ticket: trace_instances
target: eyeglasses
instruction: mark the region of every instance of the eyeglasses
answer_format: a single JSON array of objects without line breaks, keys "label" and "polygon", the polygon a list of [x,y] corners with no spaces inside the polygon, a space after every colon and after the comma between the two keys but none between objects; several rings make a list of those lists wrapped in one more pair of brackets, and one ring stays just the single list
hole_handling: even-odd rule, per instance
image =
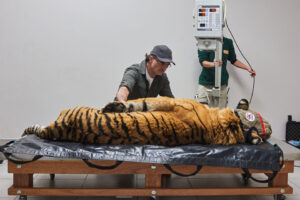
[{"label": "eyeglasses", "polygon": [[166,66],[164,65],[168,64],[167,67],[170,67],[171,65],[171,63],[167,62],[160,61],[159,59],[155,57],[155,60],[158,62],[163,66]]}]

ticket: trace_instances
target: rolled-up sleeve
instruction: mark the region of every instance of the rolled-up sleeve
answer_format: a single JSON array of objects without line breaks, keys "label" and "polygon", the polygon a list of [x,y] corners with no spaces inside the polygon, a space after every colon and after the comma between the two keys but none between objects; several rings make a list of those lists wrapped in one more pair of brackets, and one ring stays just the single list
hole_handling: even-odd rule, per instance
[{"label": "rolled-up sleeve", "polygon": [[198,50],[198,58],[201,65],[203,66],[202,63],[204,61],[210,61],[209,58],[209,51],[204,51]]},{"label": "rolled-up sleeve", "polygon": [[124,86],[127,87],[130,92],[132,92],[132,90],[135,84],[137,79],[138,73],[135,69],[128,67],[125,71],[121,82],[119,88]]},{"label": "rolled-up sleeve", "polygon": [[230,64],[234,64],[237,59],[236,60],[236,56],[234,46],[232,41],[230,41],[229,49],[229,53],[228,60],[232,63]]}]

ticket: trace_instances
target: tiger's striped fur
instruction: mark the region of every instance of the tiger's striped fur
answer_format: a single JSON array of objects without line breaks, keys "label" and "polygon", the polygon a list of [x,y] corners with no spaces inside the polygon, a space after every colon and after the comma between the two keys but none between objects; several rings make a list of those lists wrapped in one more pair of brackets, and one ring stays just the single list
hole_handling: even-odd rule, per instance
[{"label": "tiger's striped fur", "polygon": [[48,126],[44,128],[34,127],[28,127],[22,135],[35,134],[42,138],[53,140],[78,142],[90,144],[133,144],[142,145],[147,144],[171,146],[190,144],[218,144],[227,145],[245,142],[243,134],[239,125],[239,120],[230,109],[223,109],[209,108],[193,100],[185,99],[180,99],[164,97],[158,98],[150,98],[128,101],[126,105],[119,102],[110,103],[101,110],[87,107],[77,107],[73,109],[66,109],[61,112],[58,118]]}]

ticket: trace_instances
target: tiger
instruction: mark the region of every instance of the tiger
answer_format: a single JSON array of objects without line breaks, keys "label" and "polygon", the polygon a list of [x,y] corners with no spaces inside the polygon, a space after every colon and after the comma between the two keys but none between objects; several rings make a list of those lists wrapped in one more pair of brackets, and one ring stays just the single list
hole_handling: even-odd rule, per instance
[{"label": "tiger", "polygon": [[155,98],[143,98],[134,100],[130,100],[125,103],[115,101],[109,103],[101,109],[79,106],[72,109],[66,109],[62,110],[58,118],[45,127],[38,125],[31,126],[25,129],[22,136],[35,134],[41,138],[56,141],[65,141],[78,142],[86,144],[102,144],[117,145],[122,144],[177,146],[191,144],[213,144],[226,145],[241,144],[245,143],[245,137],[240,125],[240,120],[236,114],[229,108],[220,109],[216,108],[210,108],[192,99],[161,97]]}]

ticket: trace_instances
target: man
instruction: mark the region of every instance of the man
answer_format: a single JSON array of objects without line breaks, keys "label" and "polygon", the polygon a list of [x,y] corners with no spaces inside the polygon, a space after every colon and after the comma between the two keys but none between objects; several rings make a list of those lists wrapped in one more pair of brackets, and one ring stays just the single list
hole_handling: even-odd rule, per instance
[{"label": "man", "polygon": [[[204,104],[211,104],[213,100],[212,96],[207,93],[207,89],[212,89],[215,84],[215,53],[212,51],[202,51],[198,50],[199,61],[203,68],[201,73],[199,77],[199,84],[197,97],[198,101]],[[219,102],[222,108],[227,106],[227,89],[229,76],[228,72],[226,68],[228,59],[233,65],[237,67],[248,71],[253,78],[256,74],[256,72],[248,66],[243,63],[236,58],[236,56],[232,40],[228,38],[224,37],[223,40],[223,46],[222,61],[219,62],[219,65],[222,65],[221,78],[221,94]]]},{"label": "man", "polygon": [[161,96],[174,97],[171,91],[169,81],[165,72],[172,62],[175,66],[175,64],[172,60],[172,51],[165,45],[156,45],[150,53],[150,55],[146,55],[146,59],[139,64],[135,64],[127,68],[125,71],[116,96],[115,100],[125,103],[128,100],[147,97],[156,97],[159,95]]}]

